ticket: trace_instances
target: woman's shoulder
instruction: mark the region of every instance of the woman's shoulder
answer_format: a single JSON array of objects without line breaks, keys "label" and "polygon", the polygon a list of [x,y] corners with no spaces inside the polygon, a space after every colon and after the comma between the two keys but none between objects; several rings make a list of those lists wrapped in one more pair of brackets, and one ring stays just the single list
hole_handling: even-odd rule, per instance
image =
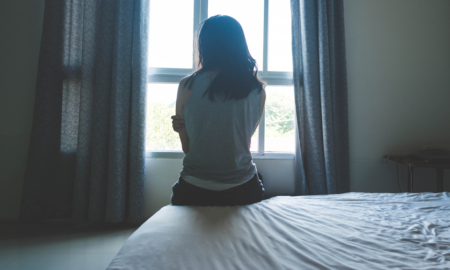
[{"label": "woman's shoulder", "polygon": [[195,73],[184,77],[180,82],[178,88],[177,99],[177,103],[183,106],[188,102],[191,96],[195,80]]},{"label": "woman's shoulder", "polygon": [[192,90],[195,83],[196,78],[201,74],[205,72],[203,71],[198,71],[186,76],[183,78],[182,79],[179,84],[179,89],[181,90],[185,90],[189,91]]},{"label": "woman's shoulder", "polygon": [[259,95],[257,96],[261,95],[265,96],[265,85],[257,84],[252,88],[252,91],[250,92],[255,94],[253,95]]},{"label": "woman's shoulder", "polygon": [[192,90],[195,80],[195,78],[191,76],[193,75],[190,75],[183,77],[179,84],[178,91],[179,89],[180,94],[182,94],[186,92],[190,92],[190,90]]},{"label": "woman's shoulder", "polygon": [[180,82],[180,85],[184,86],[188,82],[191,80],[193,80],[196,78],[193,75],[195,74],[191,74],[189,75],[188,75],[182,78]]}]

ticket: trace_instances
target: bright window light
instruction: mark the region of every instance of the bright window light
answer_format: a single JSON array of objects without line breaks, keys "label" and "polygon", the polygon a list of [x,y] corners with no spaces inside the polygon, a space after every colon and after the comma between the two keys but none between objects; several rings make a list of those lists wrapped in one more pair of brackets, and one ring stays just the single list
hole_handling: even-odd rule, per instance
[{"label": "bright window light", "polygon": [[177,133],[173,131],[172,127],[171,116],[175,114],[175,109],[178,85],[173,84],[149,83],[147,89],[147,98],[146,129],[146,151],[153,151],[182,150],[180,141]]},{"label": "bright window light", "polygon": [[293,68],[292,62],[291,27],[291,21],[290,0],[278,0],[274,1],[269,1],[268,39],[268,71],[287,71],[292,72]]},{"label": "bright window light", "polygon": [[220,14],[230,16],[236,19],[242,25],[250,53],[257,62],[257,64],[260,71],[263,65],[263,45],[264,23],[264,0],[208,0],[208,17]]},{"label": "bright window light", "polygon": [[193,68],[193,62],[193,0],[151,0],[150,3],[148,59],[148,66],[156,68]]},{"label": "bright window light", "polygon": [[295,148],[294,134],[295,130],[294,127],[295,110],[293,86],[273,86],[267,85],[266,88],[265,123],[265,151],[269,151],[294,152]]},{"label": "bright window light", "polygon": [[[159,156],[159,152],[182,151],[178,133],[173,131],[170,117],[175,114],[175,106],[178,84],[183,77],[192,71],[193,65],[194,21],[198,22],[217,14],[228,15],[236,19],[242,26],[251,55],[256,59],[259,70],[259,74],[268,84],[265,88],[267,96],[265,106],[265,116],[260,125],[251,138],[250,150],[255,153],[295,152],[295,116],[294,93],[292,79],[291,16],[289,0],[274,0],[266,1],[268,10],[265,14],[265,0],[150,0],[150,6],[148,60],[149,74],[147,94],[146,129],[146,150]],[[207,15],[202,8],[205,3],[208,7]],[[179,157],[179,153],[173,153],[174,157]],[[194,12],[194,7],[199,8]]]}]

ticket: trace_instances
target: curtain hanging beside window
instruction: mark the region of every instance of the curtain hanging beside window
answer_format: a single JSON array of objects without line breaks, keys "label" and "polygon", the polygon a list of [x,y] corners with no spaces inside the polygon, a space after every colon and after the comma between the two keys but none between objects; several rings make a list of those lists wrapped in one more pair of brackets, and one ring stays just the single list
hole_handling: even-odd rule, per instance
[{"label": "curtain hanging beside window", "polygon": [[293,61],[293,65],[296,112],[298,131],[298,145],[296,153],[296,195],[308,194],[312,195],[341,193],[349,191],[349,147],[346,69],[343,0],[291,0]]},{"label": "curtain hanging beside window", "polygon": [[148,0],[110,0],[106,1],[90,0],[47,0],[45,5],[44,24],[42,35],[32,132],[22,199],[20,218],[23,222],[58,218],[71,219],[75,222],[125,222],[139,223],[143,221],[145,142],[145,110]]}]

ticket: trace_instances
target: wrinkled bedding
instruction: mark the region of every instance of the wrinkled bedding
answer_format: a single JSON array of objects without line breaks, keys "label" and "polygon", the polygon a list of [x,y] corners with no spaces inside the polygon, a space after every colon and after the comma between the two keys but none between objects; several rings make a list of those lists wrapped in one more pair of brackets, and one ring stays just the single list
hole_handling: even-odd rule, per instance
[{"label": "wrinkled bedding", "polygon": [[348,193],[336,195],[306,196],[293,197],[279,196],[252,205],[236,207],[207,207],[165,206],[132,234],[110,264],[108,269],[193,269],[197,270],[216,269],[400,269],[450,269],[450,193],[404,193],[400,194],[376,193]]}]

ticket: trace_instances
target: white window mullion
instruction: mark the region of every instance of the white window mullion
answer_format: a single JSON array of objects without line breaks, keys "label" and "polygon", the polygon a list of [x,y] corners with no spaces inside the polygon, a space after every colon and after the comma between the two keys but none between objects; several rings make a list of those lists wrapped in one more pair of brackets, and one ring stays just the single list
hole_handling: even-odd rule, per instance
[{"label": "white window mullion", "polygon": [[[267,71],[268,63],[267,65],[268,55],[268,26],[269,0],[264,0],[264,13],[263,46],[263,67],[262,72],[264,77],[268,76],[267,75]],[[265,137],[265,109],[264,109],[259,126],[259,138],[258,153],[260,156],[264,155]]]},{"label": "white window mullion", "polygon": [[202,0],[194,0],[194,10],[193,31],[193,35],[194,39],[192,44],[193,44],[192,56],[193,58],[193,71],[197,70],[196,69],[195,56],[195,52],[196,48],[195,47],[195,43],[197,27],[201,21],[201,4]]},{"label": "white window mullion", "polygon": [[208,17],[208,0],[200,0],[201,2],[201,8],[200,17],[200,21],[199,23],[207,19]]},{"label": "white window mullion", "polygon": [[[197,28],[200,23],[208,18],[208,0],[194,0],[194,25],[193,29],[194,33],[194,39],[195,41],[197,32]],[[193,71],[195,71],[197,67],[196,68],[195,57],[195,52],[196,48],[194,47],[193,48]],[[195,44],[193,41],[193,47]]]},{"label": "white window mullion", "polygon": [[264,0],[264,18],[263,47],[263,71],[262,69],[263,76],[267,76],[268,64],[268,18],[269,20],[268,16],[269,10],[268,11],[269,5],[269,0]]}]

